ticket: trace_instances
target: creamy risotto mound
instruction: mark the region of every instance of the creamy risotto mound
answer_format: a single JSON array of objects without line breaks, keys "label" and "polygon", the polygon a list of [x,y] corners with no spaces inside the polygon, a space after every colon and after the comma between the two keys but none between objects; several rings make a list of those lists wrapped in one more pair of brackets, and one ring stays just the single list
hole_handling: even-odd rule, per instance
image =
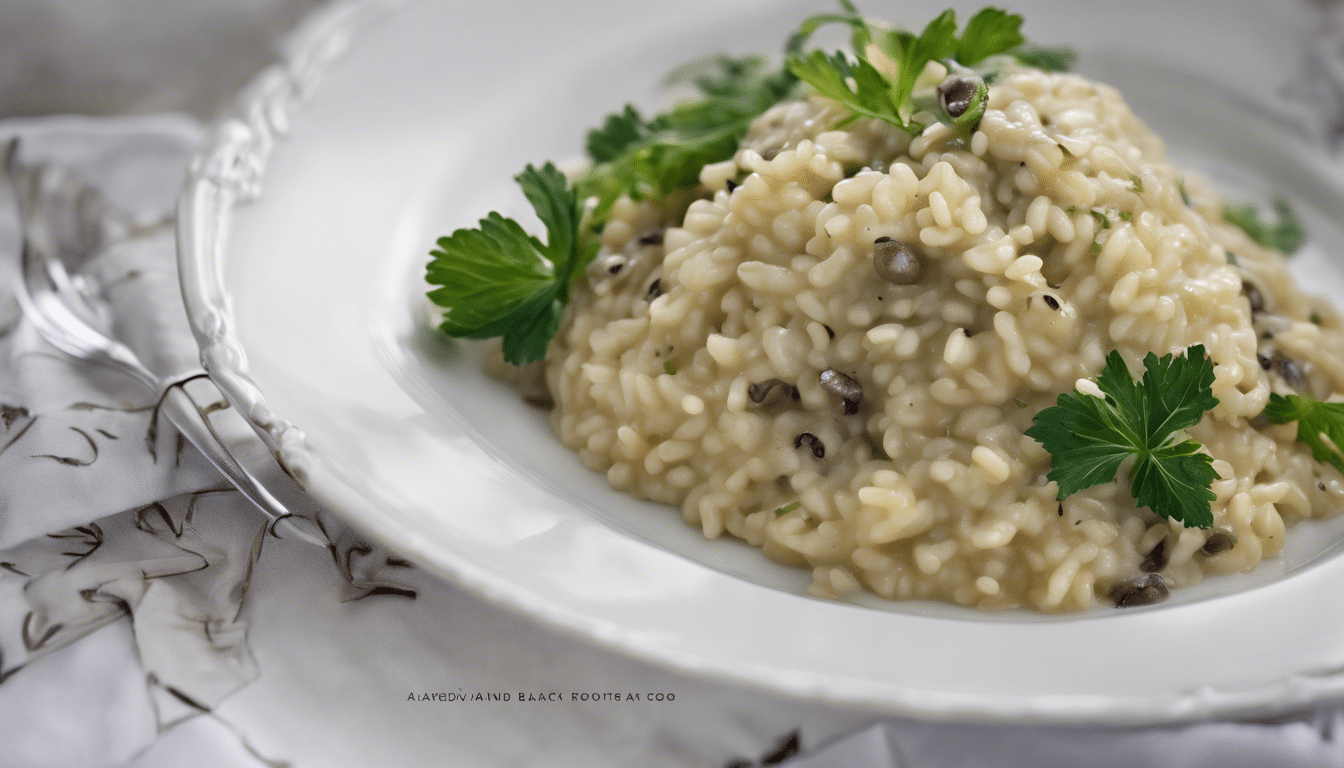
[{"label": "creamy risotto mound", "polygon": [[[1334,311],[1295,287],[1280,253],[1263,248],[1221,219],[1221,203],[1205,185],[1170,166],[1161,143],[1110,88],[1075,76],[1018,70],[994,83],[979,128],[967,138],[936,122],[913,137],[877,120],[834,127],[848,112],[821,97],[781,103],[756,120],[736,156],[701,172],[702,192],[677,226],[645,202],[619,200],[602,235],[603,249],[580,284],[544,365],[558,436],[617,489],[675,506],[709,538],[731,533],[778,561],[812,568],[812,593],[837,597],[865,589],[892,599],[926,598],[988,608],[1024,605],[1048,611],[1076,610],[1110,600],[1153,572],[1169,587],[1189,586],[1208,574],[1247,570],[1282,548],[1286,522],[1340,508],[1344,479],[1294,440],[1296,427],[1259,420],[1271,392],[1311,394],[1323,400],[1344,389],[1344,340]],[[1126,486],[1111,482],[1057,501],[1048,452],[1024,432],[1061,392],[1089,392],[1109,350],[1118,350],[1136,376],[1147,353],[1177,353],[1204,344],[1215,366],[1218,406],[1187,432],[1214,458],[1213,528],[1187,528],[1135,506]]]}]

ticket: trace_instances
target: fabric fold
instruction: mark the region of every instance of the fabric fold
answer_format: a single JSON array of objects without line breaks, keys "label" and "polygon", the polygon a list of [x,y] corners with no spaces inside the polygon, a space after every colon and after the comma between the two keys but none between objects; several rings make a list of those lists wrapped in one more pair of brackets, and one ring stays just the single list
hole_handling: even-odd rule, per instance
[{"label": "fabric fold", "polygon": [[[1344,767],[1344,709],[1328,707],[1278,724],[1214,723],[1146,729],[983,726],[886,718],[677,674],[567,638],[443,582],[299,499],[298,503],[332,544],[325,551],[267,533],[266,520],[154,415],[153,395],[134,383],[67,359],[44,345],[24,323],[10,297],[12,270],[0,268],[0,712],[0,762],[25,768],[76,765],[155,767],[180,764],[207,749],[219,766],[454,765],[629,766],[648,768],[845,765],[860,768],[943,766],[1199,765]],[[186,154],[164,149],[176,141],[199,141],[200,127],[176,118],[114,121],[58,120],[0,124],[0,138],[23,130],[29,150],[72,164],[146,222],[171,206]],[[162,307],[173,270],[169,231],[148,226],[103,253],[89,273],[148,350],[191,350],[189,332]],[[18,250],[12,213],[0,195],[0,261],[11,264]],[[138,276],[153,271],[158,297],[136,293]],[[237,414],[223,407],[213,416],[246,433]]]}]

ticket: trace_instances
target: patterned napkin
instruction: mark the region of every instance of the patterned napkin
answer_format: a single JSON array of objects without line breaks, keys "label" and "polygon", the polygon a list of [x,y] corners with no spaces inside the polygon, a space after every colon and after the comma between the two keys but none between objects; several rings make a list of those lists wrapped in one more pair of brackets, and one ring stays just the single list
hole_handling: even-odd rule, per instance
[{"label": "patterned napkin", "polygon": [[[774,765],[876,768],[943,766],[1344,766],[1344,714],[1328,708],[1277,724],[1211,724],[1147,730],[972,726],[877,718],[673,674],[552,633],[440,581],[356,535],[288,489],[286,499],[309,515],[333,543],[327,550],[267,534],[264,520],[155,414],[153,393],[116,375],[73,362],[43,344],[21,317],[11,295],[18,242],[11,205],[0,195],[0,766],[136,766],[550,766],[749,767]],[[102,253],[89,270],[94,288],[123,310],[119,323],[134,323],[134,312],[178,310],[129,299],[140,286],[173,279],[172,203],[192,149],[202,140],[200,126],[180,117],[88,121],[65,118],[0,123],[0,139],[21,134],[25,160],[54,159],[75,168],[148,225]],[[266,460],[240,419],[221,402],[215,424],[253,464]],[[162,347],[192,343],[186,329]]]}]

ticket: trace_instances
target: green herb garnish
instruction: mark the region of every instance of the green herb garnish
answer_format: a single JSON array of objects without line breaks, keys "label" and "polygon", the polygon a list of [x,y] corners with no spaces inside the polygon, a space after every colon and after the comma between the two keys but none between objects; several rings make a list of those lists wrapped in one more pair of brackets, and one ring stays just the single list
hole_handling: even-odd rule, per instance
[{"label": "green herb garnish", "polygon": [[588,133],[586,147],[594,166],[575,183],[581,198],[596,197],[592,226],[598,230],[612,203],[623,194],[638,199],[662,197],[675,190],[695,186],[702,166],[732,158],[751,121],[790,94],[797,80],[787,70],[768,70],[763,59],[755,56],[740,57],[718,56],[682,68],[669,77],[670,82],[690,81],[703,95],[650,119],[645,119],[634,106],[627,105],[622,112],[608,116],[602,126]]},{"label": "green herb garnish", "polygon": [[662,367],[665,374],[670,375],[676,375],[677,371],[676,365],[674,361],[668,360],[669,361],[664,361]]},{"label": "green herb garnish", "polygon": [[[630,104],[587,134],[586,149],[593,164],[571,183],[549,162],[539,170],[530,165],[515,178],[547,230],[547,243],[527,234],[517,222],[492,211],[475,229],[460,229],[438,241],[427,271],[431,299],[446,310],[440,328],[450,336],[468,338],[503,337],[504,359],[519,365],[542,359],[558,325],[571,288],[598,250],[597,240],[613,203],[623,195],[662,203],[672,216],[669,195],[694,187],[703,166],[733,157],[753,118],[798,91],[798,70],[819,92],[860,108],[859,115],[877,117],[909,129],[901,110],[911,111],[913,84],[927,62],[939,59],[963,68],[1021,46],[1021,17],[987,8],[972,18],[959,38],[953,11],[945,11],[919,35],[877,26],[863,18],[850,0],[840,0],[844,12],[814,16],[805,21],[787,43],[788,66],[771,70],[760,57],[712,57],[679,69],[669,80],[691,83],[700,95],[648,119]],[[803,49],[818,27],[833,23],[850,25],[858,61]],[[902,68],[894,80],[882,74],[862,56],[871,41]],[[959,126],[979,120],[987,90],[979,80],[975,103],[952,122]]]},{"label": "green herb garnish", "polygon": [[867,438],[874,459],[885,461],[890,461],[891,457],[885,451],[882,441],[876,437],[869,435]]},{"label": "green herb garnish", "polygon": [[1282,424],[1297,421],[1297,440],[1306,444],[1311,448],[1314,459],[1323,463],[1329,463],[1344,473],[1344,457],[1340,453],[1340,448],[1344,446],[1344,403],[1320,402],[1309,396],[1271,394],[1263,416],[1273,423]]},{"label": "green herb garnish", "polygon": [[1131,175],[1130,179],[1133,185],[1133,191],[1136,193],[1143,193],[1144,189],[1142,181],[1140,177],[1136,175]]},{"label": "green herb garnish", "polygon": [[1148,354],[1145,359],[1146,370],[1140,382],[1134,381],[1119,351],[1111,351],[1096,382],[1105,398],[1074,391],[1058,395],[1057,404],[1038,413],[1026,434],[1042,443],[1053,457],[1048,479],[1057,482],[1059,500],[1092,486],[1113,481],[1121,464],[1132,456],[1134,463],[1129,473],[1130,492],[1137,505],[1146,507],[1163,517],[1181,522],[1186,526],[1206,528],[1212,525],[1211,501],[1216,498],[1210,486],[1217,477],[1210,455],[1197,452],[1203,446],[1192,440],[1177,441],[1177,433],[1198,423],[1205,413],[1219,403],[1210,390],[1215,371],[1201,344],[1188,349],[1182,356]]},{"label": "green herb garnish", "polygon": [[1023,65],[1033,67],[1050,72],[1071,71],[1077,63],[1077,52],[1067,47],[1046,47],[1030,45],[1024,45],[1012,51],[1011,55]]},{"label": "green herb garnish", "polygon": [[1303,225],[1286,198],[1278,197],[1272,202],[1273,212],[1272,220],[1268,220],[1254,204],[1226,204],[1223,210],[1224,220],[1242,229],[1254,240],[1264,246],[1278,250],[1289,255],[1296,253],[1305,245],[1307,234]]},{"label": "green herb garnish", "polygon": [[[955,60],[964,66],[971,67],[992,56],[1012,50],[1026,42],[1020,32],[1022,17],[997,8],[987,7],[975,14],[968,22],[956,46]],[[948,11],[951,21],[951,25],[955,33],[955,17]]]},{"label": "green herb garnish", "polygon": [[429,284],[443,286],[428,293],[432,301],[446,308],[440,328],[451,336],[471,338],[503,337],[504,359],[516,365],[543,359],[549,342],[558,327],[571,283],[596,252],[597,243],[582,245],[579,235],[580,203],[564,175],[548,162],[539,170],[530,165],[515,178],[547,230],[546,244],[525,232],[517,222],[493,212],[480,221],[479,229],[460,229],[438,241],[426,274]]},{"label": "green herb garnish", "polygon": [[[461,229],[439,240],[428,269],[427,282],[443,287],[430,291],[430,299],[447,310],[440,327],[447,335],[465,338],[503,337],[505,360],[516,365],[541,360],[558,325],[571,286],[596,253],[599,245],[592,233],[600,230],[612,203],[624,193],[636,198],[656,197],[695,183],[701,166],[731,157],[752,119],[786,96],[795,81],[786,71],[765,72],[761,59],[720,57],[684,73],[704,96],[647,121],[630,105],[588,135],[587,148],[594,165],[572,184],[549,162],[540,171],[530,165],[516,179],[548,231],[548,244],[528,235],[517,222],[492,212],[474,229]],[[585,215],[585,202],[595,200]]]},{"label": "green herb garnish", "polygon": [[889,80],[863,57],[851,64],[844,53],[827,54],[821,51],[815,51],[805,58],[790,58],[788,65],[790,71],[820,94],[840,103],[851,111],[851,115],[837,125],[843,125],[863,117],[883,120],[906,130],[914,130],[900,117],[899,110],[902,103],[896,98]]},{"label": "green herb garnish", "polygon": [[800,505],[800,501],[795,501],[774,510],[776,517],[781,517],[798,508]]},{"label": "green herb garnish", "polygon": [[[808,20],[791,43],[787,69],[822,95],[832,98],[850,110],[851,114],[842,124],[864,117],[879,119],[912,133],[924,127],[908,119],[920,106],[914,98],[915,81],[930,62],[943,61],[954,72],[965,71],[997,55],[1020,49],[1024,41],[1020,31],[1023,17],[995,8],[985,8],[972,17],[959,37],[955,12],[949,8],[928,24],[919,35],[903,29],[889,29],[868,23],[849,2],[841,3],[849,13],[820,15]],[[825,23],[843,23],[851,26],[855,61],[843,53],[828,54],[820,50],[802,56],[800,43]],[[948,120],[956,127],[973,128],[983,111],[988,92],[983,83],[997,73],[997,67],[985,70],[970,107]],[[872,44],[897,66],[897,75],[890,79],[867,59],[867,45]]]},{"label": "green herb garnish", "polygon": [[[1089,214],[1096,220],[1098,224],[1095,237],[1090,249],[1093,254],[1097,254],[1101,252],[1103,246],[1099,239],[1103,230],[1109,229],[1111,226],[1109,218],[1105,210],[1094,209],[1089,209]],[[1072,213],[1073,208],[1069,209]]]}]

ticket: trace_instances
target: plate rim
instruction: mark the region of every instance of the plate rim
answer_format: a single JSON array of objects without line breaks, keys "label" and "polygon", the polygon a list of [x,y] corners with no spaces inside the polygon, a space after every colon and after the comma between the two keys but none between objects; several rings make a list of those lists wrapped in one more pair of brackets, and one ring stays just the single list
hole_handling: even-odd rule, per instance
[{"label": "plate rim", "polygon": [[250,375],[242,343],[235,333],[230,297],[224,285],[222,268],[233,209],[258,201],[271,150],[287,138],[289,122],[321,87],[327,73],[365,29],[420,0],[335,0],[307,15],[283,45],[276,63],[258,73],[217,120],[189,170],[179,202],[176,229],[182,295],[205,370],[301,489],[357,530],[496,605],[528,617],[566,635],[680,673],[828,705],[931,720],[961,719],[1004,724],[1166,724],[1224,717],[1275,714],[1344,697],[1344,666],[1311,672],[1298,671],[1259,685],[1201,686],[1162,696],[1034,694],[1022,697],[892,687],[864,681],[752,665],[744,659],[740,666],[661,650],[656,640],[554,605],[541,597],[510,587],[472,564],[417,557],[424,549],[369,511],[377,507],[325,465],[311,448],[302,429],[274,411]]}]

